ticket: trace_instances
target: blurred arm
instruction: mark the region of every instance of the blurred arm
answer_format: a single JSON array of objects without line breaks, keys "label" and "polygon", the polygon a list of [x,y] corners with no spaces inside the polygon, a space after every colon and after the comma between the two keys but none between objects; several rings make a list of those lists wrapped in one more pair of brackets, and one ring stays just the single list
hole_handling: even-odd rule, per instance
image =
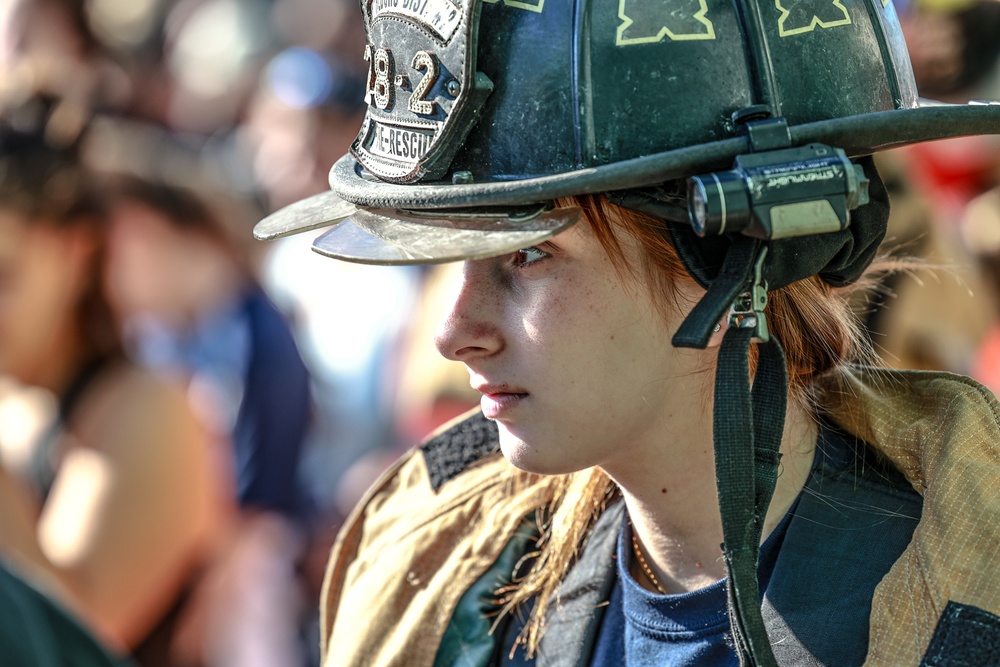
[{"label": "blurred arm", "polygon": [[93,393],[99,394],[81,408],[75,429],[81,443],[68,449],[38,523],[38,545],[44,560],[40,562],[67,591],[70,601],[106,640],[127,648],[139,643],[167,609],[205,550],[214,515],[212,477],[207,440],[189,411],[182,393],[131,367]]}]

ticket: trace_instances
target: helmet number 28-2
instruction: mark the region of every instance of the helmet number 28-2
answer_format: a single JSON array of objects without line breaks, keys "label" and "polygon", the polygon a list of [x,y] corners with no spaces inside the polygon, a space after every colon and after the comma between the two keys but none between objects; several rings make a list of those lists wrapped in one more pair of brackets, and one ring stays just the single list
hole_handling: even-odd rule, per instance
[{"label": "helmet number 28-2", "polygon": [[[374,49],[369,44],[365,49],[364,58],[368,63],[368,76],[365,102],[383,110],[391,110],[395,102],[395,90],[397,86],[404,89],[409,88],[409,78],[402,74],[397,75],[393,56],[391,51],[385,47]],[[436,111],[436,103],[427,97],[439,75],[440,68],[436,55],[427,51],[419,51],[415,54],[412,64],[413,69],[425,73],[412,91],[407,106],[408,110],[417,115],[434,115]]]}]

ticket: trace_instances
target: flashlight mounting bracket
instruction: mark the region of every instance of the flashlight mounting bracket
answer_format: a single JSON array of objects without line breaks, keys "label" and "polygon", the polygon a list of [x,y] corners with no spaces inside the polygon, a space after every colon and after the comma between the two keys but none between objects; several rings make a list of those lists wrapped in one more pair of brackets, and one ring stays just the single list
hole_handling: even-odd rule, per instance
[{"label": "flashlight mounting bracket", "polygon": [[733,114],[733,121],[738,124],[749,141],[751,152],[762,152],[790,147],[792,143],[790,130],[786,119],[782,117],[776,118],[762,117],[766,112],[753,113],[754,107],[749,108]]},{"label": "flashlight mounting bracket", "polygon": [[753,343],[768,343],[770,338],[764,311],[768,302],[768,287],[767,282],[763,277],[763,266],[768,250],[767,246],[762,246],[754,263],[753,277],[748,290],[737,295],[730,308],[727,323],[729,328],[754,329]]}]

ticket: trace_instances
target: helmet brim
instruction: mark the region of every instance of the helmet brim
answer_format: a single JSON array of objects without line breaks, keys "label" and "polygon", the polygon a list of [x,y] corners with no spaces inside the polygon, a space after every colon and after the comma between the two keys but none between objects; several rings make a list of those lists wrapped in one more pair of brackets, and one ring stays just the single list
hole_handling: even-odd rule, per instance
[{"label": "helmet brim", "polygon": [[[330,173],[331,190],[306,199],[274,212],[255,226],[254,236],[264,240],[335,225],[314,242],[314,250],[324,255],[353,262],[376,264],[409,264],[438,263],[495,256],[540,243],[574,224],[583,215],[578,208],[548,210],[530,219],[520,214],[507,215],[503,208],[551,201],[559,197],[624,190],[658,184],[694,174],[730,167],[736,156],[750,152],[747,137],[740,136],[611,164],[524,180],[465,184],[439,183],[404,185],[379,181],[367,176],[349,153],[336,162]],[[1000,104],[949,105],[934,103],[928,106],[850,116],[789,127],[793,146],[816,142],[843,148],[849,156],[856,157],[924,141],[972,135],[1000,134]],[[466,215],[460,212],[471,207],[495,209],[495,214]]]},{"label": "helmet brim", "polygon": [[427,216],[396,210],[376,210],[360,208],[314,241],[312,249],[325,256],[358,263],[388,265],[431,264],[498,256],[536,245],[560,233],[580,220],[583,214],[579,207],[566,207],[549,210],[536,210],[533,215],[471,214]]},{"label": "helmet brim", "polygon": [[270,214],[255,225],[253,232],[255,238],[259,240],[272,240],[299,233],[325,228],[336,224],[359,209],[357,206],[344,200],[332,191],[325,191],[284,207]]}]

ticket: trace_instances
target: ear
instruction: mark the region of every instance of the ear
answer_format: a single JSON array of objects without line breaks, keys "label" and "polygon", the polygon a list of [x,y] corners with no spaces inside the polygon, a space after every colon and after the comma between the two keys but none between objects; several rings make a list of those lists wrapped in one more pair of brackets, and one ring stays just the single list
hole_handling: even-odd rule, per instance
[{"label": "ear", "polygon": [[726,319],[724,319],[715,325],[715,326],[707,344],[706,349],[718,347],[721,345],[727,328]]}]

